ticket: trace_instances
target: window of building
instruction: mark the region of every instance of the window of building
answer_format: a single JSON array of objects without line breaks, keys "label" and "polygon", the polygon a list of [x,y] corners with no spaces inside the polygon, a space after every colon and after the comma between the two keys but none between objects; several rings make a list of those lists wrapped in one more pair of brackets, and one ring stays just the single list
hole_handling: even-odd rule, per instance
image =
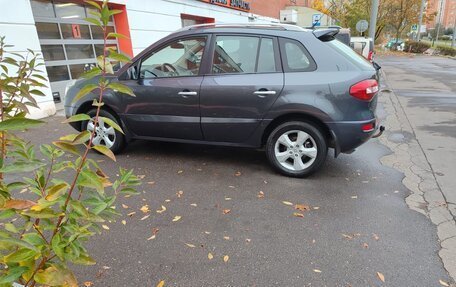
[{"label": "window of building", "polygon": [[205,37],[196,37],[198,38],[193,38],[176,41],[153,53],[147,58],[142,61],[140,71],[140,78],[169,77],[191,76],[198,75],[204,50],[205,49],[206,39]]},{"label": "window of building", "polygon": [[[65,86],[64,80],[77,79],[85,69],[96,63],[96,56],[101,55],[103,48],[103,33],[100,27],[90,24],[83,19],[87,17],[94,17],[90,13],[93,9],[83,5],[83,1],[73,1],[79,3],[73,3],[56,0],[30,0],[43,55],[51,84],[51,88],[57,87],[60,89]],[[118,43],[116,39],[107,39],[107,45],[117,49]],[[107,28],[108,32],[115,32],[115,27],[112,17]]]},{"label": "window of building", "polygon": [[60,39],[60,36],[59,27],[57,23],[44,23],[36,22],[36,26],[38,34],[39,39]]},{"label": "window of building", "polygon": [[45,61],[54,61],[65,60],[65,56],[64,52],[63,45],[41,45],[42,54]]}]

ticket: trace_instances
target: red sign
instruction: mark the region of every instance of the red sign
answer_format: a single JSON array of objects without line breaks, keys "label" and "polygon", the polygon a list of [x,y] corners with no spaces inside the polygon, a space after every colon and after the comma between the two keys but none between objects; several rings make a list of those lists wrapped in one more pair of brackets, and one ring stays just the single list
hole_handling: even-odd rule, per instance
[{"label": "red sign", "polygon": [[239,10],[246,12],[250,11],[251,7],[250,6],[250,2],[248,2],[244,0],[200,0],[200,1],[228,8]]},{"label": "red sign", "polygon": [[78,24],[72,24],[72,30],[73,38],[78,39],[82,38],[81,37],[80,25]]}]

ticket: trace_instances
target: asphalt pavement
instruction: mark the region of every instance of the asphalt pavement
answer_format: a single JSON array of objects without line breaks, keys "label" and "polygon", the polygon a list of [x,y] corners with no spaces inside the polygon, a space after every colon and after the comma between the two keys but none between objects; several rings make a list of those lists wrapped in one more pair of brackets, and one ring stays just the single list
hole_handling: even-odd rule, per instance
[{"label": "asphalt pavement", "polygon": [[[154,286],[163,279],[166,286],[429,286],[440,286],[439,280],[452,282],[438,255],[440,249],[435,225],[424,215],[410,209],[404,200],[411,192],[402,184],[403,174],[380,163],[381,158],[392,152],[374,138],[351,155],[341,155],[335,160],[329,152],[327,162],[320,172],[307,179],[288,178],[274,173],[268,164],[264,153],[256,150],[155,142],[135,141],[113,162],[93,152],[90,156],[100,161],[107,174],[114,177],[119,166],[134,168],[144,183],[139,189],[142,195],[119,199],[116,205],[122,216],[87,245],[98,265],[90,267],[76,267],[79,282],[92,282],[94,286],[113,287]],[[62,135],[73,132],[69,126],[60,123],[64,118],[56,116],[47,120],[44,126],[26,133],[26,137],[37,143],[48,143]],[[310,209],[301,211],[294,208],[298,203],[300,208]],[[167,211],[157,213],[163,205]],[[303,214],[296,217],[295,212]]]}]

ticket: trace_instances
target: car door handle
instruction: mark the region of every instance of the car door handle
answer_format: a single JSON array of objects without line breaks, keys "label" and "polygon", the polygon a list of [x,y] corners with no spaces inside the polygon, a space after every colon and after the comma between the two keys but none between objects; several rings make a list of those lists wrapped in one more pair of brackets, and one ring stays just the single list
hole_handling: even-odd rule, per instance
[{"label": "car door handle", "polygon": [[197,96],[198,93],[194,91],[180,91],[182,92],[178,92],[178,95],[182,96],[182,97]]},{"label": "car door handle", "polygon": [[268,95],[275,95],[276,93],[276,91],[264,90],[259,90],[257,91],[256,91],[252,94],[256,95],[261,98],[265,98]]}]

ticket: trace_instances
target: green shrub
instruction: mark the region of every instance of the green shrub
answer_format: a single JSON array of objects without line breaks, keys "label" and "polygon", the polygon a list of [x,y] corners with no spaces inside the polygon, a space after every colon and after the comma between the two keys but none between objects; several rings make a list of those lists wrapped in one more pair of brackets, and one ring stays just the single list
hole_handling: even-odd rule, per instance
[{"label": "green shrub", "polygon": [[438,45],[437,47],[437,51],[438,51],[440,55],[455,56],[456,56],[456,48],[455,48],[448,46]]},{"label": "green shrub", "polygon": [[428,43],[421,41],[420,42],[414,41],[407,41],[405,44],[404,52],[419,53],[423,53],[431,47],[432,46]]}]

